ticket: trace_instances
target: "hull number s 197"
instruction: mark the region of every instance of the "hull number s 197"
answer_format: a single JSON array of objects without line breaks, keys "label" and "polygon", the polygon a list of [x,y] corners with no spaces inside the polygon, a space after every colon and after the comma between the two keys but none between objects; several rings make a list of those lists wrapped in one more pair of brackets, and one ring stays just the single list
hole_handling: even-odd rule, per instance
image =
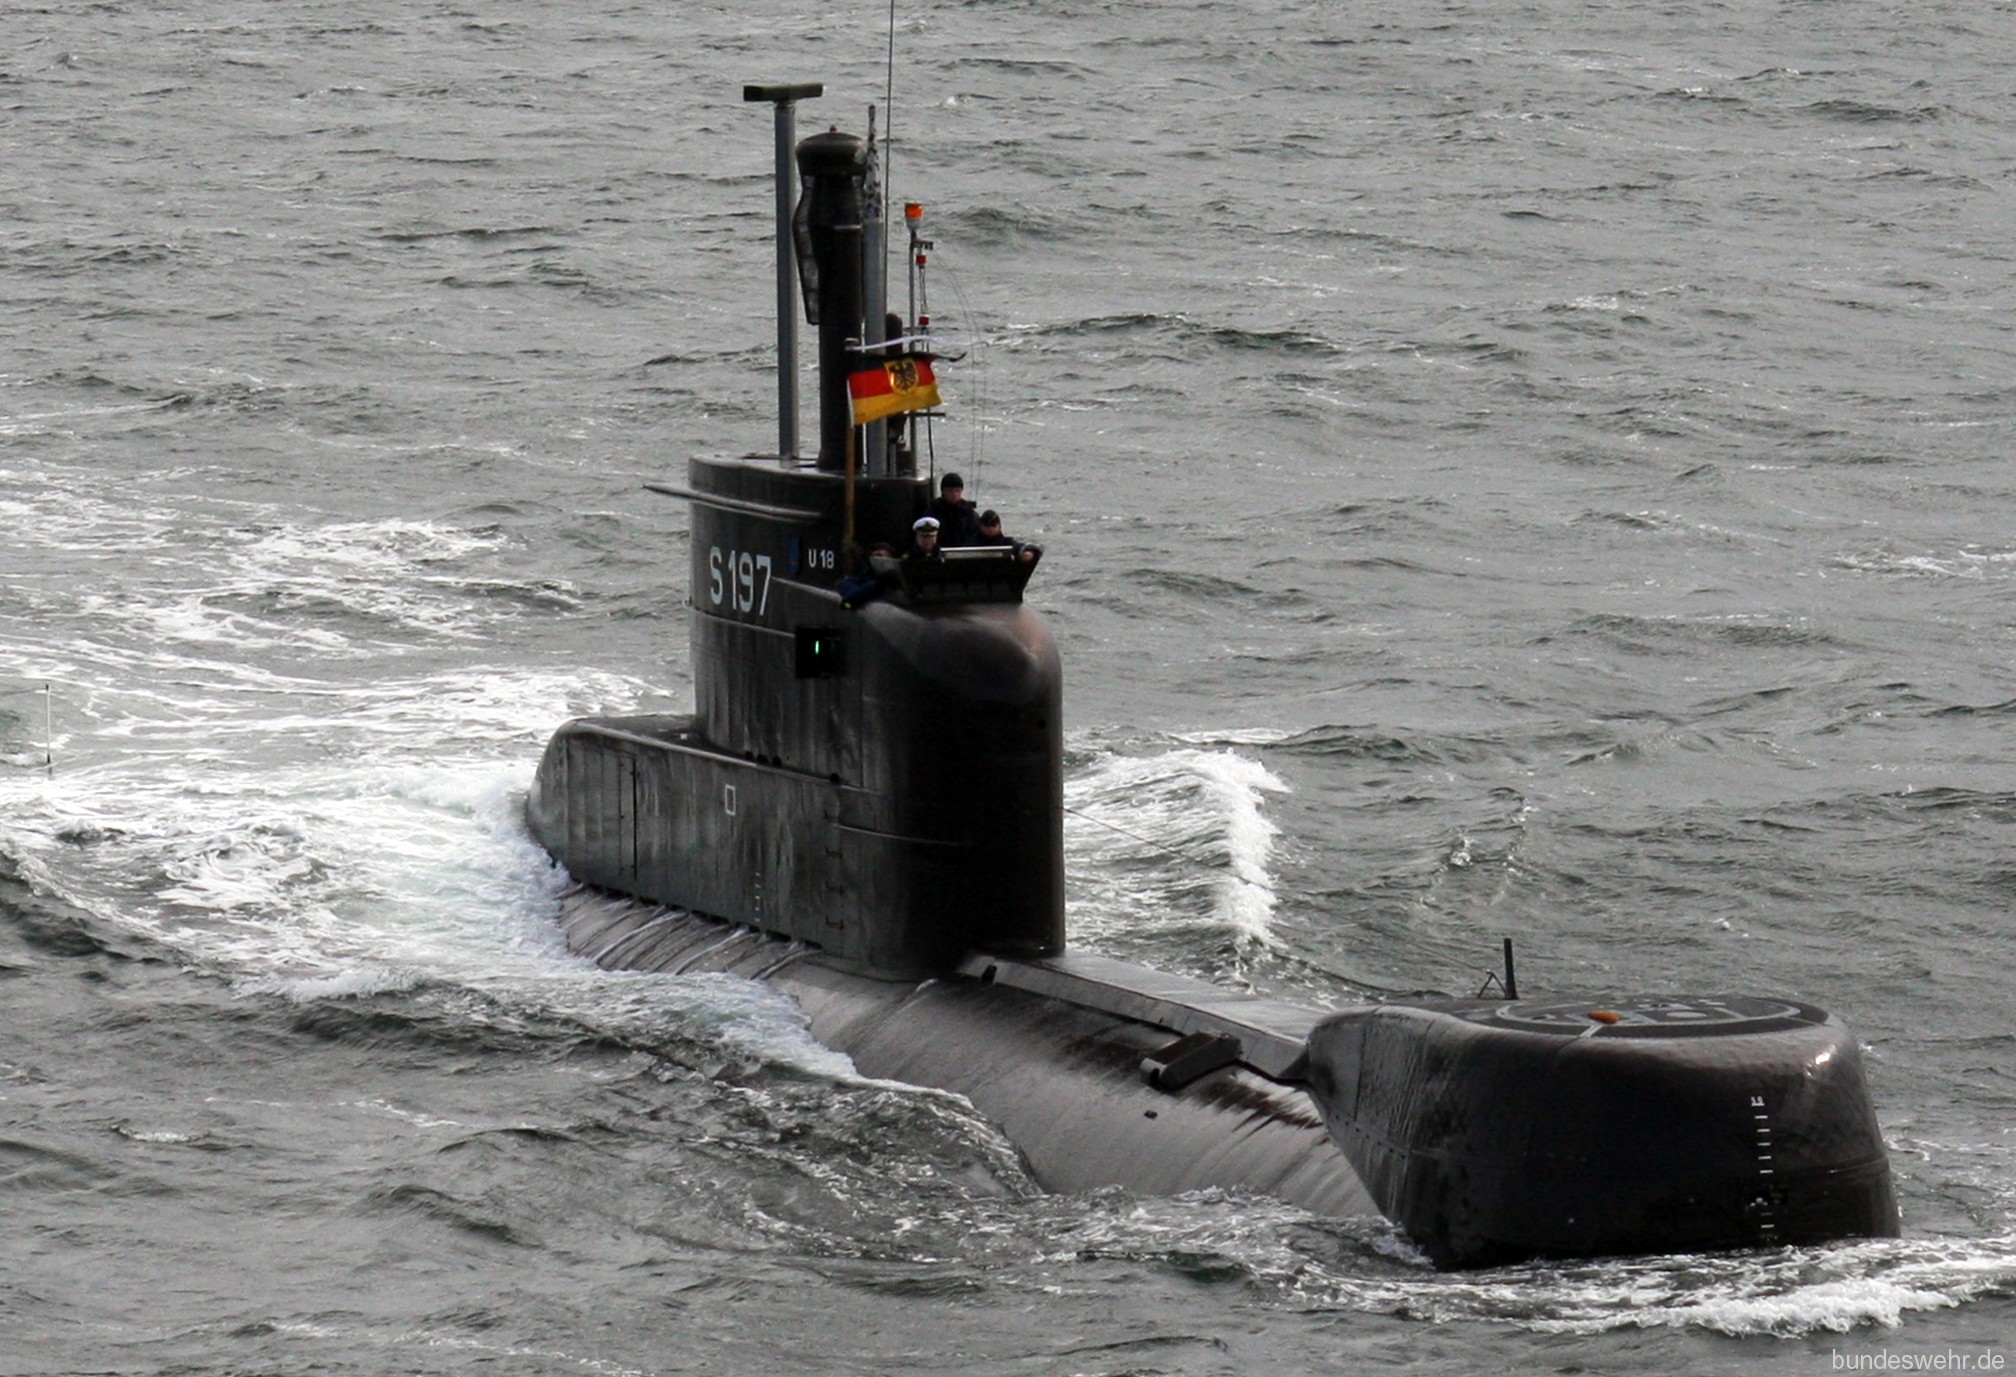
[{"label": "hull number s 197", "polygon": [[708,567],[709,571],[708,588],[710,604],[717,608],[725,603],[736,612],[762,614],[766,611],[772,570],[772,557],[766,554],[761,555],[714,546],[709,549]]}]

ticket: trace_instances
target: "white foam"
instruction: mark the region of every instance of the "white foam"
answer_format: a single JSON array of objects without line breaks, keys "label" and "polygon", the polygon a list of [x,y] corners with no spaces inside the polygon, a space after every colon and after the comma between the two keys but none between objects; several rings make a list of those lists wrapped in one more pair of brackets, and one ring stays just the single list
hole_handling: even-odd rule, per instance
[{"label": "white foam", "polygon": [[1421,1273],[1391,1277],[1342,1274],[1315,1283],[1333,1304],[1371,1312],[1404,1314],[1436,1321],[1508,1322],[1539,1333],[1590,1334],[1631,1329],[1693,1329],[1729,1335],[1787,1337],[1900,1325],[1910,1314],[1955,1307],[2016,1281],[2016,1238],[2001,1236],[1978,1240],[1875,1240],[1850,1245],[1702,1256],[1608,1259],[1572,1264],[1537,1264],[1469,1274]]},{"label": "white foam", "polygon": [[2016,551],[1987,550],[1969,546],[1947,553],[1922,552],[1904,553],[1887,549],[1846,554],[1835,557],[1834,564],[1852,571],[1880,575],[1972,580],[1998,579],[2008,576],[2016,566]]},{"label": "white foam", "polygon": [[[598,971],[568,954],[555,921],[555,896],[567,881],[522,826],[523,797],[542,742],[557,722],[591,709],[625,711],[650,689],[619,674],[474,666],[412,678],[333,682],[266,665],[236,648],[241,639],[269,656],[277,642],[248,621],[218,614],[200,595],[168,587],[87,600],[75,613],[86,633],[114,629],[129,640],[121,647],[70,636],[52,673],[56,715],[76,741],[59,740],[56,773],[0,773],[0,840],[31,882],[230,979],[241,991],[298,1000],[355,999],[430,987],[474,992],[498,1006],[595,1023],[612,1002],[619,1021],[703,1034],[716,1022],[751,1055],[845,1076],[853,1069],[813,1044],[794,1008],[715,983],[646,986]],[[353,578],[365,600],[395,610],[426,574],[492,548],[493,537],[411,521],[310,527],[266,521],[263,535],[220,534],[229,562],[270,584]],[[442,606],[457,599],[448,579]]]},{"label": "white foam", "polygon": [[123,1125],[117,1125],[115,1131],[130,1141],[154,1145],[185,1145],[203,1141],[204,1135],[199,1133],[190,1133],[167,1130],[139,1130]]},{"label": "white foam", "polygon": [[238,988],[244,992],[274,992],[297,1003],[310,1003],[322,1000],[369,996],[408,990],[420,982],[417,974],[410,970],[367,964],[328,976],[295,978],[261,977],[239,981]]},{"label": "white foam", "polygon": [[[647,1047],[669,1039],[700,1040],[735,1060],[788,1067],[816,1077],[867,1085],[848,1059],[816,1043],[797,1004],[767,985],[728,975],[669,977],[603,971],[568,952],[557,923],[557,896],[570,883],[523,827],[523,804],[540,737],[564,712],[566,694],[555,680],[525,674],[486,677],[437,693],[440,683],[399,685],[293,721],[225,715],[201,728],[218,747],[212,760],[184,751],[174,772],[156,770],[143,752],[51,780],[0,779],[0,838],[38,880],[125,929],[138,931],[230,979],[239,992],[305,1002],[358,999],[425,988],[476,996],[467,1016],[557,1019]],[[273,764],[266,729],[337,743],[372,742],[378,757],[352,763]],[[501,764],[487,740],[514,739],[522,748]],[[63,833],[94,838],[82,849],[59,839]],[[424,703],[437,707],[408,721],[406,713]]]},{"label": "white foam", "polygon": [[1732,1335],[1794,1335],[1820,1331],[1843,1332],[1870,1324],[1895,1328],[1907,1312],[1953,1307],[1960,1301],[1938,1290],[1903,1285],[1877,1278],[1856,1278],[1809,1286],[1779,1296],[1711,1296],[1690,1302],[1647,1307],[1632,1322],[1640,1327],[1694,1326]]},{"label": "white foam", "polygon": [[1292,739],[1298,732],[1280,728],[1248,727],[1171,734],[1173,739],[1189,745],[1202,747],[1221,746],[1270,746]]},{"label": "white foam", "polygon": [[[1114,907],[1127,911],[1126,923],[1207,924],[1248,942],[1268,942],[1276,897],[1268,867],[1278,829],[1264,813],[1266,795],[1287,792],[1287,786],[1259,762],[1233,751],[1186,748],[1150,756],[1108,755],[1066,783],[1067,837],[1074,853],[1092,862],[1087,880],[1101,899],[1086,915],[1086,929],[1095,932]],[[1145,893],[1132,885],[1145,861],[1161,875],[1160,893]],[[1209,896],[1209,913],[1196,915],[1193,895],[1201,885]]]},{"label": "white foam", "polygon": [[67,590],[78,586],[75,569],[97,570],[116,559],[118,579],[86,579],[74,605],[84,621],[101,624],[127,654],[157,657],[191,649],[259,652],[290,648],[321,657],[347,655],[362,645],[382,654],[418,654],[439,638],[470,639],[500,621],[522,616],[525,601],[572,601],[571,589],[504,579],[483,562],[503,548],[506,538],[496,531],[399,518],[359,522],[305,522],[258,505],[208,494],[148,503],[127,489],[104,492],[102,474],[58,467],[45,472],[0,475],[11,487],[0,495],[0,513],[17,548],[45,552],[38,575]]}]

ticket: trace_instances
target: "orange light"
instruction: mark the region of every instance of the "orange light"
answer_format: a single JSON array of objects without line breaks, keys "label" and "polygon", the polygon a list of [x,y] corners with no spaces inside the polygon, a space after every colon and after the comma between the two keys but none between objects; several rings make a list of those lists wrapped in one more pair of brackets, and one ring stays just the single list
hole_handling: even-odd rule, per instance
[{"label": "orange light", "polygon": [[910,202],[905,204],[904,213],[906,220],[912,222],[921,221],[924,207],[919,203]]},{"label": "orange light", "polygon": [[1588,1016],[1593,1020],[1605,1024],[1616,1024],[1622,1021],[1622,1015],[1614,1011],[1601,1009],[1590,1011]]}]

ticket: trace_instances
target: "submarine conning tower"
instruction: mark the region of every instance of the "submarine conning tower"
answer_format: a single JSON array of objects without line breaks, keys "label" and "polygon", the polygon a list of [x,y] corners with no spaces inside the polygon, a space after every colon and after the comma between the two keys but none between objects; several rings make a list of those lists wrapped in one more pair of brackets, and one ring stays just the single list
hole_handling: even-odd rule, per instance
[{"label": "submarine conning tower", "polygon": [[790,102],[817,86],[745,90],[779,105],[780,303],[788,303],[790,276],[802,279],[807,320],[818,327],[819,453],[809,461],[795,454],[791,321],[780,318],[780,453],[690,459],[685,487],[652,485],[691,503],[692,717],[585,718],[562,727],[543,759],[527,808],[534,833],[579,881],[803,941],[870,973],[907,977],[944,971],[975,950],[1031,959],[1063,951],[1061,668],[1050,632],[1021,599],[1034,562],[1005,547],[950,551],[934,561],[897,560],[870,552],[905,547],[932,494],[905,439],[912,416],[854,425],[848,374],[900,355],[883,302],[880,196],[872,142],[833,130],[795,145],[802,194],[792,206],[784,160]]}]

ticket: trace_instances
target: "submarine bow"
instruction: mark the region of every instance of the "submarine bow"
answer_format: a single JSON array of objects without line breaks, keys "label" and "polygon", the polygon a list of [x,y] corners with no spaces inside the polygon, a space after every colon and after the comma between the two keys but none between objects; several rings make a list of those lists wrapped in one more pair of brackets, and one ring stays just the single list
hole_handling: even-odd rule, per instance
[{"label": "submarine bow", "polygon": [[1858,1046],[1839,1020],[1809,1005],[1755,997],[1664,997],[1621,1000],[1477,1001],[1391,1004],[1337,1014],[1314,1027],[1308,1046],[1310,1087],[1336,1140],[1357,1167],[1374,1200],[1438,1265],[1468,1268],[1523,1259],[1776,1246],[1896,1233],[1897,1213],[1885,1149],[1868,1097]]}]

